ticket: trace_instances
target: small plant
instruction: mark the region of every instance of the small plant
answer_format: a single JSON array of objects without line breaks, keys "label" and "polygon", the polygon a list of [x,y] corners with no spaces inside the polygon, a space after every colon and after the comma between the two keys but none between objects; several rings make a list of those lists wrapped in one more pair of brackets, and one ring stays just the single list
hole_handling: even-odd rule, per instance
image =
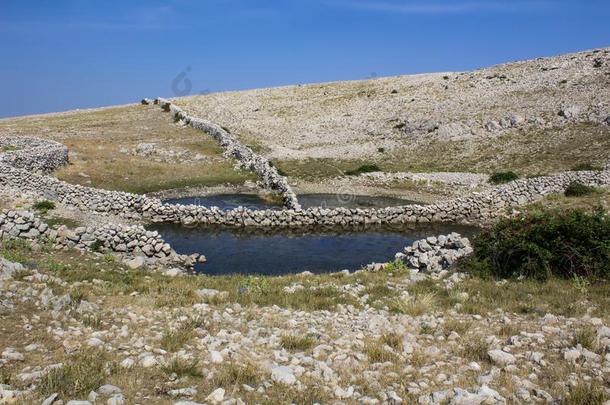
[{"label": "small plant", "polygon": [[78,352],[72,357],[65,361],[63,367],[54,368],[47,373],[42,379],[37,388],[45,397],[54,393],[59,393],[62,398],[73,398],[85,395],[99,387],[106,382],[105,364],[106,356],[104,352],[95,350]]},{"label": "small plant", "polygon": [[350,170],[346,171],[345,174],[349,176],[357,176],[364,173],[379,172],[382,170],[375,164],[364,164],[357,168],[358,169]]},{"label": "small plant", "polygon": [[10,239],[2,241],[2,247],[0,250],[0,255],[6,259],[13,262],[26,263],[29,259],[28,260],[29,253],[33,250],[29,242],[23,239]]},{"label": "small plant", "polygon": [[20,269],[22,270],[17,270],[13,272],[12,277],[15,281],[24,281],[25,279],[33,274],[31,270],[27,269]]},{"label": "small plant", "polygon": [[56,205],[53,201],[45,200],[37,202],[33,205],[34,209],[35,209],[43,214],[45,214],[49,211],[54,209]]},{"label": "small plant", "polygon": [[240,386],[244,384],[252,386],[258,385],[262,379],[257,367],[250,364],[243,365],[239,365],[232,363],[230,363],[217,371],[212,379],[215,386],[229,387]]},{"label": "small plant", "polygon": [[584,327],[577,330],[574,335],[573,346],[580,345],[588,350],[596,352],[599,348],[596,329],[592,327]]},{"label": "small plant", "polygon": [[488,362],[489,360],[488,350],[489,350],[488,346],[485,342],[481,337],[472,337],[466,340],[461,352],[461,356],[466,359],[473,361]]},{"label": "small plant", "polygon": [[575,287],[581,294],[586,295],[588,291],[588,287],[590,286],[590,281],[584,277],[578,276],[579,275],[574,275],[574,285]]},{"label": "small plant", "polygon": [[90,246],[90,250],[97,253],[101,252],[104,247],[104,243],[100,240],[95,240]]},{"label": "small plant", "polygon": [[403,351],[403,337],[396,333],[388,333],[381,336],[380,340],[381,342],[396,351],[401,352]]},{"label": "small plant", "polygon": [[593,187],[588,186],[583,184],[579,182],[574,181],[569,184],[564,193],[565,197],[578,197],[587,195],[595,193],[597,190]]},{"label": "small plant", "polygon": [[380,340],[375,340],[369,341],[365,343],[365,352],[370,362],[375,363],[380,363],[391,362],[396,359],[396,355],[385,348],[385,344]]},{"label": "small plant", "polygon": [[591,385],[582,382],[571,388],[568,395],[561,403],[564,405],[603,405],[609,398],[604,389],[599,383],[591,383]]},{"label": "small plant", "polygon": [[517,174],[511,171],[506,171],[508,172],[498,172],[494,173],[490,176],[489,181],[492,184],[504,184],[518,179],[519,177]]},{"label": "small plant", "polygon": [[176,329],[166,329],[163,333],[160,344],[162,348],[170,352],[175,352],[179,350],[191,340],[194,336],[192,328],[187,325],[183,325]]},{"label": "small plant", "polygon": [[571,171],[602,171],[603,167],[596,165],[595,165],[588,163],[581,163],[576,165],[571,168]]},{"label": "small plant", "polygon": [[188,359],[181,357],[177,356],[172,358],[165,363],[161,364],[160,369],[170,377],[173,373],[179,377],[183,377],[187,376],[192,377],[201,377],[202,373],[198,359]]},{"label": "small plant", "polygon": [[291,351],[306,351],[312,348],[315,343],[315,339],[310,335],[303,336],[289,335],[282,335],[280,339],[281,346],[285,349]]},{"label": "small plant", "polygon": [[404,298],[396,299],[390,306],[390,311],[397,313],[405,314],[411,316],[419,316],[433,312],[436,307],[436,296],[431,293],[425,293],[412,296],[405,299]]},{"label": "small plant", "polygon": [[84,300],[86,299],[88,295],[87,291],[83,288],[79,287],[74,289],[69,292],[69,296],[71,301],[71,305],[76,307],[77,306]]}]

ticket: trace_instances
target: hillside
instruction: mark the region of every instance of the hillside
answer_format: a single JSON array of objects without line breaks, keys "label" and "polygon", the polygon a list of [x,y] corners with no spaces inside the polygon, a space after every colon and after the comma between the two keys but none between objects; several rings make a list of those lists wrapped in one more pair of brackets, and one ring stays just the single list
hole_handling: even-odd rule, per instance
[{"label": "hillside", "polygon": [[372,160],[381,162],[387,170],[489,171],[506,167],[530,173],[567,169],[575,160],[582,159],[603,163],[610,155],[610,49],[599,50],[501,65],[471,72],[428,74],[382,78],[371,80],[306,85],[213,94],[181,98],[172,100],[192,115],[211,120],[227,128],[271,158],[281,161],[291,174],[296,174],[291,160],[312,159],[324,163],[324,159],[331,159],[341,167],[344,160]]}]

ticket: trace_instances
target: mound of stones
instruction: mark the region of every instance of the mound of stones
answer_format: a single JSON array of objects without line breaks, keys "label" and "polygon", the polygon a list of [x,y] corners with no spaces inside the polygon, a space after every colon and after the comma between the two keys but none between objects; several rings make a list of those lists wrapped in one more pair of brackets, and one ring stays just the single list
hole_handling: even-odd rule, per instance
[{"label": "mound of stones", "polygon": [[[233,157],[238,163],[238,167],[243,169],[250,170],[257,174],[263,186],[267,189],[278,192],[283,198],[285,206],[290,209],[298,210],[300,207],[296,195],[288,183],[286,177],[280,175],[275,167],[265,158],[257,154],[250,148],[240,143],[238,139],[220,126],[208,121],[190,116],[179,107],[173,104],[168,100],[162,98],[158,98],[153,102],[159,105],[163,110],[171,113],[174,120],[182,122],[187,125],[205,132],[214,138],[225,150],[225,156]],[[143,99],[142,104],[150,104],[149,100]]]},{"label": "mound of stones", "polygon": [[410,246],[406,247],[403,252],[396,253],[395,258],[403,262],[407,267],[422,272],[435,273],[449,268],[455,264],[458,259],[470,255],[473,251],[468,238],[463,237],[457,233],[452,233],[448,235],[432,236],[416,241]]},{"label": "mound of stones", "polygon": [[[14,239],[18,238],[27,240],[49,242],[57,249],[67,249],[72,248],[100,252],[113,252],[130,259],[130,263],[134,268],[143,266],[146,262],[172,263],[190,268],[196,263],[205,261],[205,257],[197,254],[189,256],[177,254],[161,237],[157,231],[147,231],[144,227],[137,225],[106,224],[100,227],[82,227],[70,229],[65,226],[61,226],[56,229],[50,227],[30,212],[26,211],[4,210],[0,214],[0,239]],[[134,262],[133,258],[140,258]]]},{"label": "mound of stones", "polygon": [[49,173],[58,168],[68,163],[68,148],[60,143],[49,140],[27,137],[0,137],[0,162],[5,163],[14,167],[36,172],[45,173]]}]

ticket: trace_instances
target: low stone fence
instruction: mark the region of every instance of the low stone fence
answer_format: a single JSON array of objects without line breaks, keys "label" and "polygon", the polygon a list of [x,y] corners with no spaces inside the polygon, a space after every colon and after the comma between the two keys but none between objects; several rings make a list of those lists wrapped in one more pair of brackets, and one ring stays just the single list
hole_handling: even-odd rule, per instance
[{"label": "low stone fence", "polygon": [[42,173],[49,173],[58,168],[68,163],[68,148],[60,143],[54,141],[28,137],[3,137],[0,137],[0,162],[8,164],[14,167]]},{"label": "low stone fence", "polygon": [[[282,197],[287,208],[298,210],[300,206],[296,195],[288,183],[286,177],[280,175],[275,167],[265,158],[257,154],[250,148],[240,143],[238,139],[220,126],[208,121],[190,116],[179,107],[173,104],[168,100],[162,98],[158,98],[153,102],[159,105],[163,110],[171,113],[174,120],[183,122],[212,136],[225,150],[225,156],[231,157],[235,158],[240,168],[253,171],[260,179],[265,188],[271,190],[278,192]],[[142,104],[150,104],[149,100],[143,99]]]},{"label": "low stone fence", "polygon": [[197,262],[204,262],[205,258],[199,255],[186,256],[177,254],[161,237],[157,231],[148,231],[140,225],[129,226],[116,224],[109,224],[99,227],[81,227],[74,229],[70,229],[65,226],[61,226],[56,229],[51,228],[32,213],[27,211],[3,210],[0,214],[0,239],[22,239],[47,242],[51,243],[56,249],[71,248],[100,252],[111,252],[120,254],[128,258],[137,257],[155,260],[159,259],[168,263],[180,264],[190,268]]},{"label": "low stone fence", "polygon": [[556,175],[519,180],[481,192],[472,193],[468,196],[428,205],[411,205],[378,209],[314,208],[303,210],[253,210],[242,208],[224,211],[214,207],[204,207],[192,205],[166,204],[157,199],[128,193],[102,190],[66,183],[56,179],[0,163],[0,186],[13,187],[84,210],[118,215],[128,218],[144,219],[154,222],[170,222],[190,225],[205,224],[241,227],[292,227],[315,226],[347,226],[374,224],[394,224],[424,222],[486,223],[501,215],[508,214],[510,208],[532,202],[552,193],[563,192],[572,180],[597,187],[610,185],[610,171],[567,172]]},{"label": "low stone fence", "polygon": [[[488,222],[499,216],[509,213],[510,208],[535,201],[551,193],[563,192],[571,182],[576,181],[595,187],[610,185],[610,170],[594,171],[566,172],[554,175],[520,180],[463,197],[428,205],[410,205],[377,209],[320,208],[276,210],[253,210],[242,208],[224,211],[217,208],[191,205],[165,204],[158,199],[129,193],[101,190],[83,186],[70,184],[37,172],[46,172],[67,162],[67,150],[63,145],[50,141],[44,141],[32,138],[2,138],[3,144],[22,149],[11,150],[0,155],[0,185],[21,190],[83,210],[118,215],[125,218],[142,219],[154,222],[170,222],[190,225],[203,224],[242,227],[265,227],[348,226],[375,224],[395,224],[419,222],[438,222],[475,223]],[[29,141],[33,144],[32,148],[25,147]]]}]

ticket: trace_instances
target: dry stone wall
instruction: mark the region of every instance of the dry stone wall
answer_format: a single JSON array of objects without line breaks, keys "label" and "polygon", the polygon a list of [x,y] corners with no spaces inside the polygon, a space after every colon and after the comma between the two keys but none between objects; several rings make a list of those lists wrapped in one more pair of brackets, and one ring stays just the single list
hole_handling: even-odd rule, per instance
[{"label": "dry stone wall", "polygon": [[[163,110],[171,113],[174,120],[183,122],[212,136],[225,150],[225,155],[235,158],[238,163],[239,168],[252,171],[257,174],[265,188],[277,192],[282,196],[285,206],[290,209],[301,209],[296,195],[288,183],[286,177],[280,175],[275,167],[273,167],[269,160],[257,154],[250,148],[240,143],[238,139],[220,126],[208,121],[190,116],[179,107],[173,104],[168,100],[162,98],[158,98],[153,102],[159,105]],[[144,104],[151,103],[146,98],[141,102]]]},{"label": "dry stone wall", "polygon": [[42,173],[49,173],[58,168],[68,163],[68,148],[60,143],[49,140],[27,137],[0,137],[0,162],[8,164],[15,167]]},{"label": "dry stone wall", "polygon": [[99,227],[81,227],[74,229],[70,229],[65,226],[61,226],[56,229],[50,227],[32,213],[27,211],[3,210],[0,214],[0,239],[24,239],[34,241],[48,241],[57,249],[72,248],[102,252],[112,252],[124,255],[126,257],[141,257],[147,259],[162,260],[168,263],[180,264],[190,268],[197,262],[204,262],[205,258],[199,255],[184,256],[176,253],[161,237],[157,231],[148,231],[142,226],[134,225],[106,224]]},{"label": "dry stone wall", "polygon": [[[238,227],[268,227],[347,226],[374,224],[396,224],[418,222],[438,222],[475,223],[488,222],[508,212],[510,208],[537,200],[548,194],[564,191],[570,182],[577,181],[592,186],[610,186],[610,170],[596,171],[567,172],[549,176],[517,180],[510,183],[466,196],[429,205],[411,205],[378,209],[321,208],[274,210],[253,210],[242,208],[224,211],[214,207],[204,207],[192,205],[166,204],[157,199],[129,193],[102,190],[66,183],[55,178],[34,172],[31,168],[44,168],[43,172],[65,161],[66,150],[53,145],[52,153],[50,147],[34,147],[0,154],[0,186],[16,188],[87,211],[113,214],[128,218],[142,219],[154,222],[171,222],[191,225],[204,224]],[[20,159],[5,158],[12,153],[20,153]],[[16,165],[29,168],[23,169],[10,164],[16,161],[20,162]]]}]

